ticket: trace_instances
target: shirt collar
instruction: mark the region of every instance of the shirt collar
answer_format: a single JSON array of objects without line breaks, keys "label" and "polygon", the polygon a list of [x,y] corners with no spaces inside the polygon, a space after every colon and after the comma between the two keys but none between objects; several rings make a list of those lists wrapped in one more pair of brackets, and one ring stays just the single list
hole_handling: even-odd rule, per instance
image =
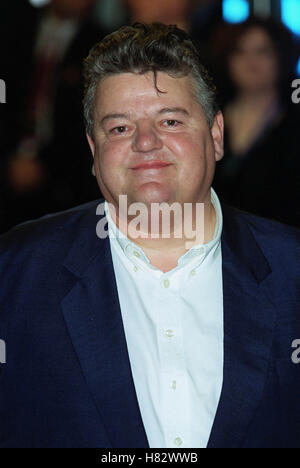
[{"label": "shirt collar", "polygon": [[[195,266],[203,263],[207,259],[212,256],[220,244],[223,225],[223,216],[220,202],[216,193],[212,187],[211,189],[211,201],[216,213],[216,223],[213,238],[211,241],[205,244],[194,246],[179,258],[178,265],[174,270],[181,268],[187,265],[193,265]],[[110,239],[118,245],[123,253],[134,263],[140,266],[144,265],[149,269],[157,271],[158,269],[151,264],[147,256],[139,246],[133,242],[118,229],[111,217],[109,210],[108,204],[105,200],[105,213],[108,223],[108,230]]]}]

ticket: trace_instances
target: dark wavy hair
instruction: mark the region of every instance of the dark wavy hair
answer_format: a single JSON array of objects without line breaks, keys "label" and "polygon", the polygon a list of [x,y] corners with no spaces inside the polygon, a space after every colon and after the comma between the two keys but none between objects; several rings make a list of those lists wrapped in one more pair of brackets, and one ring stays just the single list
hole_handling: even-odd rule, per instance
[{"label": "dark wavy hair", "polygon": [[213,48],[216,66],[216,73],[219,77],[220,83],[218,83],[221,90],[223,82],[224,90],[229,89],[228,98],[232,98],[235,92],[234,86],[230,79],[228,68],[228,62],[229,58],[238,45],[240,38],[250,30],[258,28],[262,30],[267,34],[271,41],[273,48],[278,59],[279,75],[278,87],[283,101],[290,96],[291,82],[295,76],[297,63],[299,55],[299,46],[290,31],[281,23],[273,18],[264,18],[253,16],[244,22],[236,25],[225,25],[218,30],[215,35]]},{"label": "dark wavy hair", "polygon": [[201,62],[198,52],[187,33],[174,25],[167,25],[159,23],[147,24],[135,23],[131,26],[126,26],[107,36],[93,47],[84,62],[84,96],[83,100],[85,124],[88,134],[93,137],[95,95],[98,84],[105,77],[128,72],[142,74],[149,72],[154,72],[154,84],[157,90],[157,72],[164,72],[173,77],[180,77],[191,75],[194,80],[194,91],[195,97],[202,107],[209,124],[212,125],[215,117],[219,109],[216,96],[216,89],[210,76]]}]

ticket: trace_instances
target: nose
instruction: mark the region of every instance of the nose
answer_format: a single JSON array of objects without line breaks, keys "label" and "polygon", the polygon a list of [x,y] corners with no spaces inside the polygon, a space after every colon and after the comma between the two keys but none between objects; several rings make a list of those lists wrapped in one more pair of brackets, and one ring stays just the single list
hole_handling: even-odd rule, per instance
[{"label": "nose", "polygon": [[141,153],[152,152],[150,151],[161,149],[163,145],[160,137],[157,131],[154,127],[152,123],[147,121],[140,121],[137,125],[133,141],[133,150],[137,152],[143,152]]}]

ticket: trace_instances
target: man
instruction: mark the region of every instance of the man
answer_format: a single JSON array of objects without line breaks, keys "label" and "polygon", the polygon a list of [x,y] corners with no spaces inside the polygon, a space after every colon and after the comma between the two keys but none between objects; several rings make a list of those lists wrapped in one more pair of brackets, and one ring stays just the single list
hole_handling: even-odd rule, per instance
[{"label": "man", "polygon": [[[19,227],[1,239],[0,256],[1,289],[0,302],[0,337],[6,344],[6,363],[0,367],[0,439],[2,447],[141,447],[182,448],[221,447],[300,447],[299,369],[294,349],[300,336],[299,293],[299,231],[221,205],[211,186],[216,161],[223,156],[223,118],[216,105],[214,89],[187,34],[173,26],[135,24],[110,35],[94,47],[85,63],[85,86],[84,109],[88,139],[94,159],[94,170],[106,204],[98,201]],[[174,207],[167,237],[162,223],[164,211],[159,214],[156,230],[148,223],[158,202],[164,209]],[[179,227],[190,223],[190,228],[178,235]],[[140,209],[139,224],[131,207]],[[183,219],[175,216],[183,208]],[[124,196],[129,209],[123,207]],[[109,235],[103,230],[107,223]]]}]

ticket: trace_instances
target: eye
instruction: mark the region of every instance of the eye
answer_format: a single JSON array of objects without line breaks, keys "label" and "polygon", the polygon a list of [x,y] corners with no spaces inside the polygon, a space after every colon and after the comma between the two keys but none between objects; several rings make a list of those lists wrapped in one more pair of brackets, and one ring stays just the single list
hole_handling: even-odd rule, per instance
[{"label": "eye", "polygon": [[125,126],[119,126],[117,127],[112,128],[114,129],[109,130],[109,133],[115,135],[121,135],[125,133],[127,129],[127,127]]},{"label": "eye", "polygon": [[168,119],[163,122],[163,125],[169,128],[173,128],[176,127],[182,123],[175,119]]}]

